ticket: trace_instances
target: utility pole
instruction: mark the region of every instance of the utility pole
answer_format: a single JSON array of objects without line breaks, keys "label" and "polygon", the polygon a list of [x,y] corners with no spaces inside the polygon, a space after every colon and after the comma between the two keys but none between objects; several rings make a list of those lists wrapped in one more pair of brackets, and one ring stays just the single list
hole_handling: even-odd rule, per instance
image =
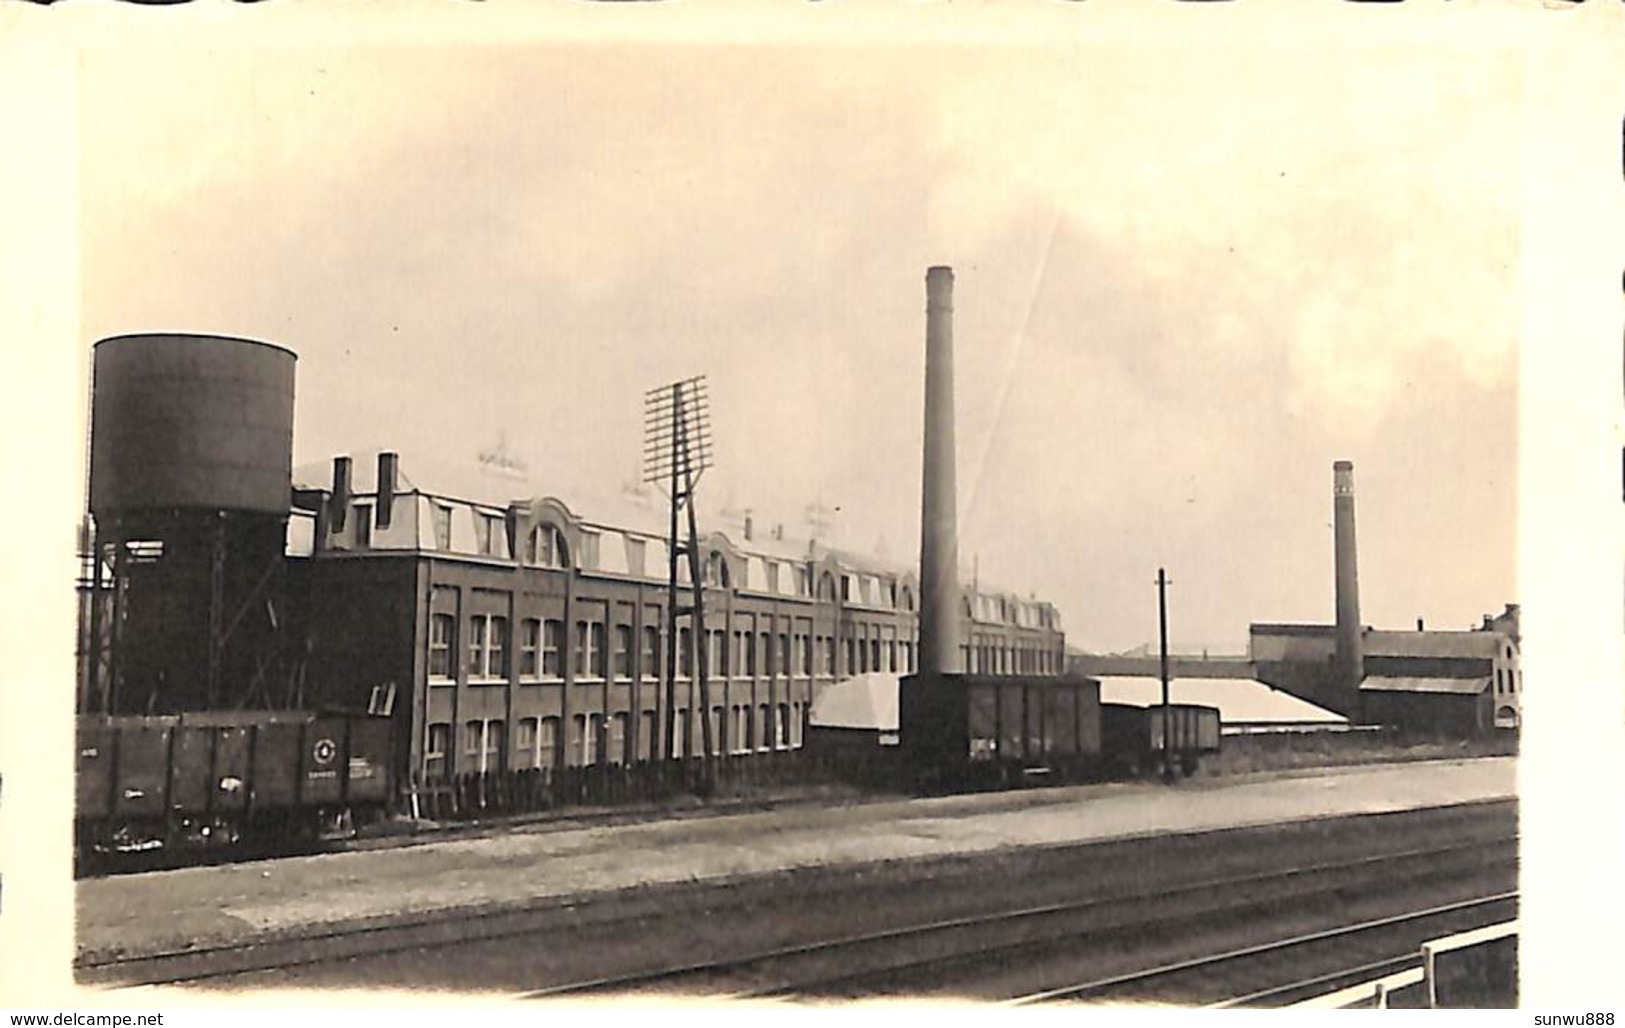
[{"label": "utility pole", "polygon": [[1166,587],[1169,583],[1163,568],[1159,568],[1157,581],[1159,604],[1160,664],[1162,712],[1163,778],[1165,783],[1172,783],[1174,779],[1172,760],[1171,737],[1172,733],[1170,701],[1170,678],[1168,644]]}]

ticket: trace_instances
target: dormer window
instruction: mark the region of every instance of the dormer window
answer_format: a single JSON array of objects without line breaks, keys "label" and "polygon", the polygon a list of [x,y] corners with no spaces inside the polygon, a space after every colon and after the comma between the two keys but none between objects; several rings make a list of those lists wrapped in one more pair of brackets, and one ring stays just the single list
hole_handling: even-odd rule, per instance
[{"label": "dormer window", "polygon": [[479,513],[476,517],[476,540],[479,554],[486,556],[499,556],[499,541],[502,535],[501,518],[493,514]]},{"label": "dormer window", "polygon": [[636,539],[629,536],[625,538],[627,569],[628,573],[638,576],[646,576],[648,573],[647,569],[646,542],[641,539]]},{"label": "dormer window", "polygon": [[708,554],[704,569],[704,584],[709,587],[728,588],[732,582],[727,561],[721,551],[713,551]]},{"label": "dormer window", "polygon": [[578,565],[585,569],[599,569],[600,547],[600,535],[595,532],[587,532],[583,531],[580,535],[580,542],[578,556]]},{"label": "dormer window", "polygon": [[450,550],[451,544],[452,506],[436,503],[433,510],[433,522],[436,548],[440,550]]},{"label": "dormer window", "polygon": [[564,568],[568,566],[568,549],[563,535],[556,526],[549,524],[535,526],[528,538],[524,563],[533,566],[551,568]]},{"label": "dormer window", "polygon": [[818,599],[828,601],[835,601],[837,593],[837,588],[834,575],[826,570],[819,578]]}]

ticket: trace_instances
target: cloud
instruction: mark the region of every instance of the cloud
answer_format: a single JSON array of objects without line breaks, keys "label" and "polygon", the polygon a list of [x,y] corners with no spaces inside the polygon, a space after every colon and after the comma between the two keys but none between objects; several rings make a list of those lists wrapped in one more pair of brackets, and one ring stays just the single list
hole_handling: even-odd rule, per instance
[{"label": "cloud", "polygon": [[[86,91],[87,327],[94,336],[157,327],[263,335],[300,351],[299,458],[320,459],[370,439],[455,459],[506,438],[542,475],[610,490],[637,472],[643,389],[694,373],[710,374],[719,463],[707,484],[769,520],[795,521],[809,499],[840,507],[845,541],[910,552],[918,523],[925,266],[954,265],[963,554],[990,579],[1055,598],[1080,636],[1132,644],[1146,638],[1138,600],[1159,562],[1177,568],[1191,638],[1236,637],[1250,615],[1315,616],[1329,587],[1319,569],[1328,462],[1352,455],[1380,497],[1385,465],[1403,464],[1418,529],[1443,567],[1469,567],[1474,581],[1404,592],[1401,606],[1448,610],[1474,596],[1509,591],[1509,483],[1492,480],[1505,456],[1516,304],[1515,170],[1503,131],[1518,91],[1492,55],[1404,54],[1333,81],[1309,55],[1258,47],[1212,54],[1100,48],[860,49],[551,47],[328,52],[99,56]],[[1377,520],[1371,552],[1422,558],[1410,536]]]}]

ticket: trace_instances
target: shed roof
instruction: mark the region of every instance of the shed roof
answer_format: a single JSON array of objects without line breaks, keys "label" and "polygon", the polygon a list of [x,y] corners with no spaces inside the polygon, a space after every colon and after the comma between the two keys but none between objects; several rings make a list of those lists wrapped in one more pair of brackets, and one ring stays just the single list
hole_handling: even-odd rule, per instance
[{"label": "shed roof", "polygon": [[884,732],[897,732],[899,728],[898,700],[900,675],[872,671],[825,687],[814,704],[811,716],[812,725],[820,727],[869,729]]},{"label": "shed roof", "polygon": [[[1347,718],[1253,679],[1241,678],[1178,678],[1170,682],[1170,698],[1172,702],[1211,706],[1219,708],[1222,723],[1347,723]],[[1158,678],[1133,676],[1098,676],[1101,683],[1101,701],[1149,706],[1161,702],[1161,684]]]}]

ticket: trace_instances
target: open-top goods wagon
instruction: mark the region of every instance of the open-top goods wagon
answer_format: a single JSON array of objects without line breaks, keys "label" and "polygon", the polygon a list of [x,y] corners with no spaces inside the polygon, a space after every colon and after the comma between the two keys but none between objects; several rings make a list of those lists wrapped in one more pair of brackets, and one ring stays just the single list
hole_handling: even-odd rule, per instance
[{"label": "open-top goods wagon", "polygon": [[169,848],[291,842],[312,837],[325,826],[383,812],[393,799],[391,728],[389,718],[304,711],[220,711],[161,716],[80,716],[77,726],[77,846],[81,856]]}]

